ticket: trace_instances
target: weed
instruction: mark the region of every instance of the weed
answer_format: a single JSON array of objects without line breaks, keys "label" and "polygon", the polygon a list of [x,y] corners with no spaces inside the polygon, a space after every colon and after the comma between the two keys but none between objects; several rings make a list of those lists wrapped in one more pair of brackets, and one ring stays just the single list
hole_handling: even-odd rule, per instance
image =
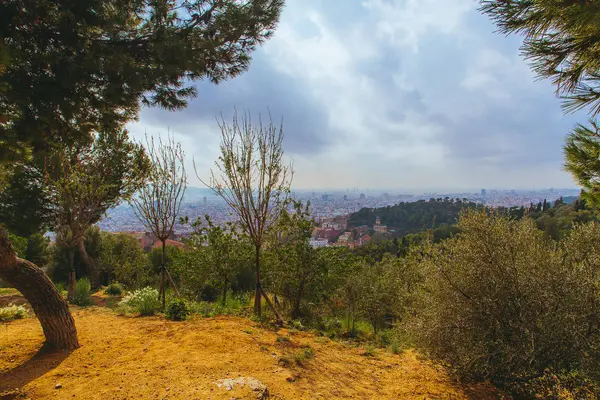
[{"label": "weed", "polygon": [[375,346],[371,344],[367,344],[363,353],[361,354],[364,356],[368,357],[372,357],[374,356],[376,351]]},{"label": "weed", "polygon": [[107,288],[104,291],[105,294],[113,296],[120,296],[124,292],[124,288],[123,285],[117,282],[112,282],[114,283],[109,284]]},{"label": "weed", "polygon": [[119,310],[123,313],[137,312],[143,316],[152,315],[156,313],[160,306],[160,302],[158,299],[158,290],[148,287],[141,289],[137,290],[131,294],[127,295],[119,304]]},{"label": "weed", "polygon": [[91,285],[89,279],[85,277],[80,279],[76,282],[75,289],[72,300],[73,304],[84,307],[92,304],[92,300],[90,294]]},{"label": "weed", "polygon": [[314,353],[313,349],[309,346],[307,346],[294,354],[294,360],[298,366],[304,366],[304,362],[308,359],[312,359],[314,357]]},{"label": "weed", "polygon": [[286,336],[278,336],[275,342],[284,343],[290,342],[290,338]]},{"label": "weed", "polygon": [[181,321],[186,320],[190,312],[184,300],[180,299],[174,299],[169,302],[165,311],[165,314],[168,319],[174,321]]}]

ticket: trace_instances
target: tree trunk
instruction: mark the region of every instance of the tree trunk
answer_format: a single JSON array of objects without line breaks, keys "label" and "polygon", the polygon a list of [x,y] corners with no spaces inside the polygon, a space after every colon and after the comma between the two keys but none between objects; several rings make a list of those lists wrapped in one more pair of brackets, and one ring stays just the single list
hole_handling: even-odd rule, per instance
[{"label": "tree trunk", "polygon": [[265,299],[267,303],[273,312],[276,318],[277,323],[281,325],[282,321],[279,314],[273,304],[270,299],[261,287],[261,291],[262,295]]},{"label": "tree trunk", "polygon": [[18,258],[15,253],[5,231],[0,227],[0,277],[22,293],[31,305],[42,327],[46,340],[45,347],[49,350],[57,350],[70,351],[79,347],[75,324],[67,304],[48,277],[40,268],[28,261]]},{"label": "tree trunk", "polygon": [[255,302],[254,305],[254,312],[257,317],[261,317],[261,295],[260,272],[260,246],[256,246],[255,256],[256,256],[255,262],[256,282]]},{"label": "tree trunk", "polygon": [[298,292],[297,293],[295,297],[292,312],[292,318],[296,319],[300,317],[301,315],[300,310],[300,306],[305,284],[304,279],[299,286]]},{"label": "tree trunk", "polygon": [[162,239],[161,267],[161,280],[162,302],[162,311],[164,312],[166,308],[166,284],[165,280],[166,260],[166,239]]},{"label": "tree trunk", "polygon": [[69,267],[67,287],[68,294],[67,298],[70,303],[73,299],[75,293],[76,277],[75,269],[74,264],[74,254],[75,250],[73,248],[69,248],[68,252],[69,260]]},{"label": "tree trunk", "polygon": [[226,304],[226,300],[228,288],[228,280],[226,279],[225,278],[223,282],[222,297],[222,305],[225,306]]},{"label": "tree trunk", "polygon": [[84,243],[84,239],[85,238],[81,237],[78,242],[76,246],[77,251],[80,259],[90,280],[91,286],[93,288],[98,288],[100,284],[97,270],[93,261],[87,252]]}]

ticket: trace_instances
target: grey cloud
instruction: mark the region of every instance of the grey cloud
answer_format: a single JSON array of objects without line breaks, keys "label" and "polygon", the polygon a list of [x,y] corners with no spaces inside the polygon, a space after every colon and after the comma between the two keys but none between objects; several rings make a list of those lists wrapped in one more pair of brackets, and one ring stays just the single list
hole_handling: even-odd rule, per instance
[{"label": "grey cloud", "polygon": [[[226,119],[230,118],[235,107],[239,113],[247,111],[256,117],[260,114],[265,119],[269,111],[277,125],[283,118],[285,137],[285,149],[288,154],[317,153],[327,145],[328,117],[323,109],[313,102],[300,81],[277,71],[274,67],[276,60],[268,60],[265,54],[258,51],[249,70],[245,74],[216,86],[202,81],[198,86],[198,98],[191,101],[187,109],[175,112],[153,109],[145,109],[143,116],[143,120],[154,124],[158,123],[176,128],[178,126],[189,126],[201,121],[216,124],[215,119],[222,113]],[[180,133],[198,136],[198,132],[186,132],[186,128],[181,128]]]}]

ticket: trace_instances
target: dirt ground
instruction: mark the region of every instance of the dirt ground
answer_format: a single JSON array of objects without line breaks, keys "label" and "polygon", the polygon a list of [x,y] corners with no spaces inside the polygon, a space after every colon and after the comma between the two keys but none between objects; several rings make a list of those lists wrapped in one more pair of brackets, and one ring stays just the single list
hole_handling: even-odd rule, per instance
[{"label": "dirt ground", "polygon": [[[218,317],[179,322],[171,322],[159,317],[122,317],[106,308],[73,309],[82,348],[69,354],[35,355],[43,342],[41,327],[35,318],[31,318],[0,324],[0,399],[255,399],[259,398],[280,399],[488,399],[499,398],[492,389],[484,385],[462,386],[452,382],[442,369],[420,359],[411,350],[397,356],[378,349],[373,356],[365,356],[362,349],[303,332],[291,332],[283,328],[277,332],[265,329],[247,319],[235,317]],[[259,389],[249,384],[241,386],[239,382],[257,382]],[[312,352],[313,356],[301,359],[303,354]]]}]

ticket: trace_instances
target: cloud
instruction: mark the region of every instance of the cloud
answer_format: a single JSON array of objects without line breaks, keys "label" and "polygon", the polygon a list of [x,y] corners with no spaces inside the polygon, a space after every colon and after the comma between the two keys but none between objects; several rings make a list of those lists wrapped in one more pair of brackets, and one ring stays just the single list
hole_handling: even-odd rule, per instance
[{"label": "cloud", "polygon": [[563,116],[549,82],[536,82],[527,65],[519,55],[520,38],[497,35],[493,24],[478,12],[473,0],[289,0],[274,38],[257,51],[249,72],[216,87],[205,82],[199,85],[199,97],[184,111],[173,113],[147,108],[133,129],[139,132],[144,127],[166,130],[167,125],[181,138],[206,170],[217,157],[219,135],[214,118],[221,112],[230,117],[233,108],[264,114],[269,109],[276,122],[283,116],[286,153],[295,159],[295,187],[390,187],[507,186],[512,187],[573,186],[571,178],[562,171],[562,142],[565,134],[580,116]]}]

